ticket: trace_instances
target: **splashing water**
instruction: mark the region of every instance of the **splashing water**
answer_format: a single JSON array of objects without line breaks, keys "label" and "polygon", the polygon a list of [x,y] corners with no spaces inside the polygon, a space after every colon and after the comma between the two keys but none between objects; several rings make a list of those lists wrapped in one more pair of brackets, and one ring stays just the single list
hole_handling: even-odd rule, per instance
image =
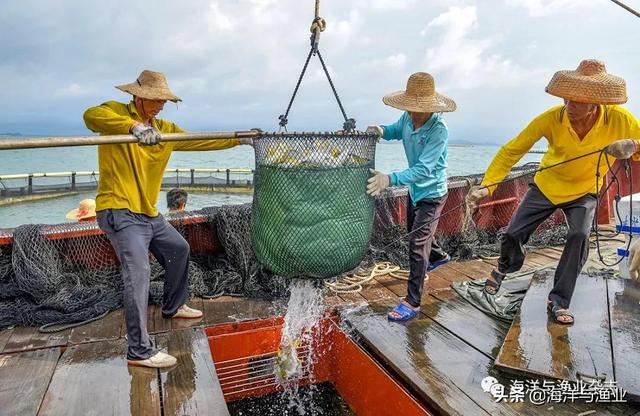
[{"label": "splashing water", "polygon": [[[310,279],[293,279],[290,286],[290,296],[285,317],[280,346],[276,361],[276,378],[279,384],[283,388],[285,396],[289,399],[289,409],[296,409],[299,415],[314,414],[314,409],[305,408],[304,402],[313,404],[313,400],[304,400],[299,395],[299,388],[301,380],[309,380],[313,385],[313,366],[316,361],[314,346],[314,339],[321,335],[319,324],[324,312],[322,292],[322,286]],[[313,387],[304,393],[312,396],[315,389]]]}]

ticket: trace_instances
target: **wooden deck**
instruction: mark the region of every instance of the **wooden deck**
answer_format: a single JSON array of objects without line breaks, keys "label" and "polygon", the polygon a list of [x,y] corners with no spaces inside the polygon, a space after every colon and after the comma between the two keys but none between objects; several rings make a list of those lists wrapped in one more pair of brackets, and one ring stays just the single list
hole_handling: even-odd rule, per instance
[{"label": "wooden deck", "polygon": [[[206,313],[200,321],[164,320],[157,306],[149,306],[148,327],[158,345],[178,357],[179,366],[169,371],[127,367],[125,363],[124,319],[121,310],[113,312],[102,320],[56,334],[39,334],[35,328],[15,328],[0,332],[0,415],[130,415],[228,415],[202,327],[271,316],[278,311],[269,301],[225,297],[212,300],[193,299],[190,304]],[[420,318],[405,324],[387,322],[386,313],[406,291],[406,282],[385,276],[379,278],[360,293],[326,297],[327,304],[338,310],[361,344],[420,400],[437,414],[454,415],[546,415],[640,415],[640,408],[625,404],[556,403],[536,406],[530,403],[497,403],[481,389],[480,381],[490,374],[507,386],[512,379],[493,365],[511,326],[489,317],[458,296],[450,287],[450,283],[486,277],[496,260],[450,263],[429,274]],[[631,348],[638,348],[638,290],[623,287],[609,288],[612,322],[612,349],[623,354]],[[548,248],[528,255],[525,269],[531,270],[553,265],[561,255],[558,249]],[[637,361],[615,366],[617,379],[629,383],[637,383],[640,372]],[[602,357],[604,369],[607,360],[603,352]],[[352,382],[366,384],[366,379]]]}]

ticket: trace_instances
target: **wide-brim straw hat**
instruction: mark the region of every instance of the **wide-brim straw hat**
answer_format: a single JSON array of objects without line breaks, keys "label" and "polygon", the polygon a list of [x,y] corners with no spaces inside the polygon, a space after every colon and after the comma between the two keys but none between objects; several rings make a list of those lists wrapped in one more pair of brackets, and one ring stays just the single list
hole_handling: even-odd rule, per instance
[{"label": "wide-brim straw hat", "polygon": [[384,96],[383,101],[385,104],[404,111],[425,113],[450,112],[455,111],[457,107],[454,100],[440,93],[436,92],[434,79],[430,74],[423,72],[419,72],[411,75],[408,80],[406,90],[393,92]]},{"label": "wide-brim straw hat", "polygon": [[164,74],[148,70],[143,70],[135,82],[128,84],[115,86],[120,90],[141,98],[156,100],[164,100],[176,102],[183,101],[170,90]]},{"label": "wide-brim straw hat", "polygon": [[66,218],[72,220],[77,220],[89,218],[96,216],[96,203],[94,199],[85,199],[80,202],[78,208],[73,209],[66,214]]},{"label": "wide-brim straw hat", "polygon": [[605,64],[599,60],[589,59],[581,62],[576,70],[564,70],[556,72],[547,86],[545,90],[549,94],[572,101],[591,104],[623,104],[627,102],[626,82],[623,78],[607,73]]}]

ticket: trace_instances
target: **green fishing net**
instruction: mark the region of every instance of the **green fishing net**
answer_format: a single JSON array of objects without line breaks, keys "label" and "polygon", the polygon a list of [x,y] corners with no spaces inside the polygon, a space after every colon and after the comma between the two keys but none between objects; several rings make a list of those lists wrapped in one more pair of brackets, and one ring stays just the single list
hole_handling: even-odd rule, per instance
[{"label": "green fishing net", "polygon": [[265,134],[253,141],[256,157],[255,186],[252,214],[252,244],[257,258],[268,270],[277,275],[289,277],[325,278],[340,274],[358,266],[367,251],[373,226],[374,200],[366,194],[367,179],[372,175],[368,170],[374,167],[376,137],[370,134],[356,133],[347,134],[323,133],[286,133],[282,134]]}]

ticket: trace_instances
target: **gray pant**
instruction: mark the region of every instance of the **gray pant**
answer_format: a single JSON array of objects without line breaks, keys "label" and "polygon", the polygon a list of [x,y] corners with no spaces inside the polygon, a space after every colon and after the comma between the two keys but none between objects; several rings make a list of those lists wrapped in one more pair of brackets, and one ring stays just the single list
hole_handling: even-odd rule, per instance
[{"label": "gray pant", "polygon": [[569,229],[566,243],[555,273],[554,286],[549,295],[549,300],[557,303],[563,308],[568,308],[573,294],[577,278],[588,257],[590,231],[596,208],[596,197],[592,195],[586,195],[576,200],[556,206],[552,204],[536,186],[532,184],[510,222],[505,233],[502,238],[500,256],[498,264],[498,271],[502,273],[513,273],[522,267],[525,257],[524,245],[538,226],[558,209],[562,210],[566,217]]},{"label": "gray pant", "polygon": [[430,199],[425,199],[418,201],[414,207],[409,197],[407,208],[407,221],[408,231],[414,233],[410,236],[409,249],[409,276],[407,294],[405,301],[414,307],[420,306],[426,272],[433,247],[438,251],[438,256],[444,257],[446,255],[435,241],[435,234],[439,220],[439,217],[447,199],[447,195],[440,198]]},{"label": "gray pant", "polygon": [[149,250],[165,270],[165,278],[163,298],[162,313],[165,318],[173,316],[179,307],[188,301],[188,265],[190,248],[186,240],[160,215],[154,217],[133,213],[127,209],[107,209],[97,213],[98,225],[107,235],[120,261],[122,269],[124,308],[127,328],[128,350],[127,359],[147,359],[155,353],[155,349],[150,340],[147,330],[147,315],[150,275]]}]

